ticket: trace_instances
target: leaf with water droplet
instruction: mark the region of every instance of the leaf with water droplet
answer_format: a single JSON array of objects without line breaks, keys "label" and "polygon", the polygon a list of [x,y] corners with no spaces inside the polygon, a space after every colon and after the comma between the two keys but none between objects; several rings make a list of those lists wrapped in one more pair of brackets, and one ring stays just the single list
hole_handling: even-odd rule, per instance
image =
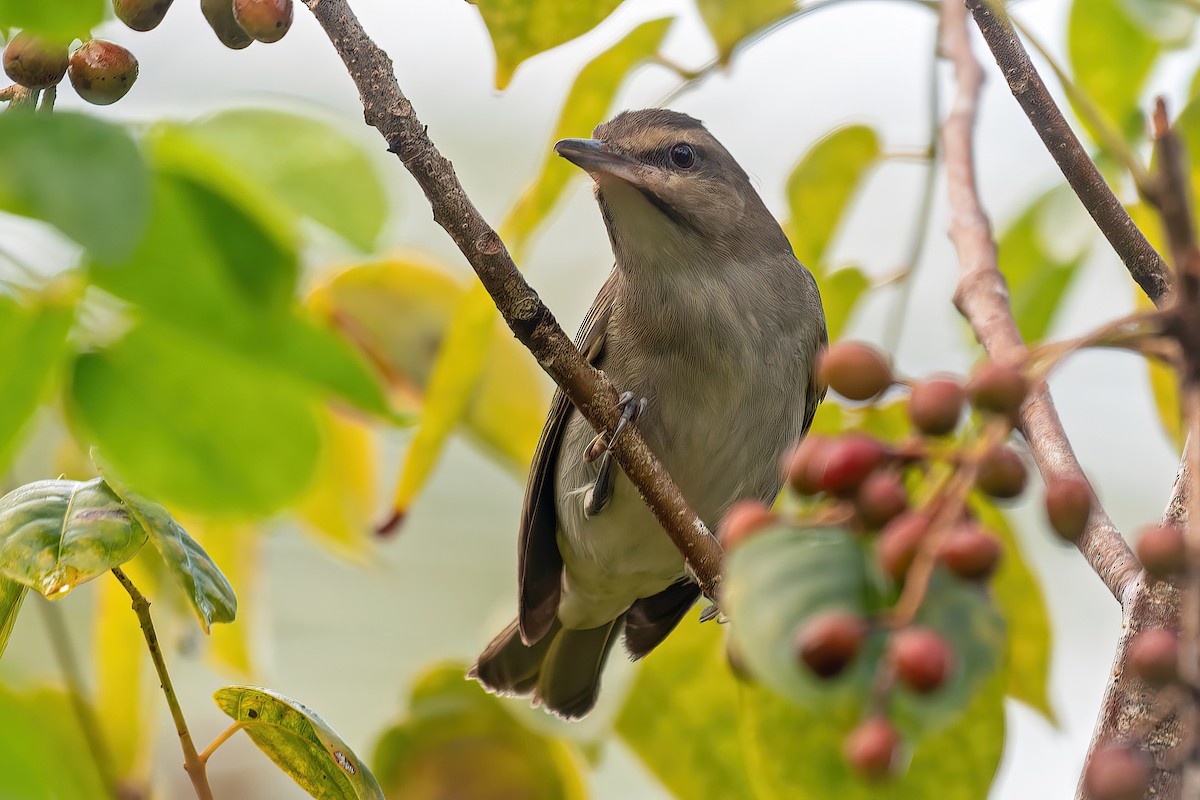
[{"label": "leaf with water droplet", "polygon": [[45,480],[21,486],[0,499],[0,576],[16,581],[52,599],[59,599],[81,584],[130,560],[146,542],[146,533],[121,500],[100,478],[84,482],[65,480]]},{"label": "leaf with water droplet", "polygon": [[214,700],[221,710],[238,722],[258,747],[283,771],[312,796],[325,800],[384,800],[384,793],[368,767],[321,717],[300,703],[272,690],[257,687],[233,685],[214,692]]},{"label": "leaf with water droplet", "polygon": [[191,602],[206,634],[213,622],[231,622],[236,618],[237,600],[233,588],[207,553],[172,516],[164,506],[139,495],[113,475],[112,470],[102,466],[97,452],[93,450],[92,457],[100,467],[108,486],[124,502],[136,523],[143,528],[174,579]]}]

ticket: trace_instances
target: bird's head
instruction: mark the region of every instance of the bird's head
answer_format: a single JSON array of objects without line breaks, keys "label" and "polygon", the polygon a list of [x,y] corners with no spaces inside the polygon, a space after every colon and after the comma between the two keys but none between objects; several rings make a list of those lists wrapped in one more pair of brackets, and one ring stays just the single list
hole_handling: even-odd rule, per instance
[{"label": "bird's head", "polygon": [[745,171],[699,121],[687,115],[661,108],[624,112],[595,128],[592,139],[563,139],[554,146],[557,153],[589,173],[596,181],[596,193],[619,263],[644,259],[654,252],[673,259],[704,253],[708,259],[731,256],[753,257],[756,252],[791,252],[785,237],[751,183]]}]

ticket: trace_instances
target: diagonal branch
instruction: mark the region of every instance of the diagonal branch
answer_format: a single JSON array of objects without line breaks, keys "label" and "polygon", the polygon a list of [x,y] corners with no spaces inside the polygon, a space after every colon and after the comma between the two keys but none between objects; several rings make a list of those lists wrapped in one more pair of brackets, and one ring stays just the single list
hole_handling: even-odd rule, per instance
[{"label": "diagonal branch", "polygon": [[1012,92],[1074,191],[1135,280],[1153,302],[1160,307],[1165,304],[1171,288],[1170,272],[1162,258],[1132,221],[1073,132],[1033,65],[1006,12],[996,0],[965,0]]},{"label": "diagonal branch", "polygon": [[[970,48],[965,9],[960,0],[943,0],[941,32],[943,55],[953,62],[959,88],[942,129],[951,219],[949,233],[960,261],[960,275],[954,302],[994,361],[1017,365],[1025,360],[1027,350],[1013,318],[1006,283],[997,266],[996,246],[987,217],[980,204],[975,179],[972,136],[983,73]],[[1027,440],[1041,474],[1047,482],[1083,474],[1056,411],[1044,381],[1032,388],[1022,409],[1019,425]],[[1087,528],[1076,544],[1091,566],[1119,601],[1141,567],[1103,508],[1093,498],[1093,509]]]},{"label": "diagonal branch", "polygon": [[[397,83],[390,58],[368,37],[346,0],[304,0],[339,54],[358,89],[367,124],[376,128],[425,192],[436,222],[448,232],[481,280],[510,328],[596,430],[612,434],[619,419],[618,395],[608,377],[588,364],[530,285],[523,278],[496,232],[481,216],[463,190],[450,162],[438,151]],[[615,443],[614,452],[620,465],[683,556],[705,594],[715,600],[719,589],[722,549],[687,502],[672,479],[635,429],[628,429]]]}]

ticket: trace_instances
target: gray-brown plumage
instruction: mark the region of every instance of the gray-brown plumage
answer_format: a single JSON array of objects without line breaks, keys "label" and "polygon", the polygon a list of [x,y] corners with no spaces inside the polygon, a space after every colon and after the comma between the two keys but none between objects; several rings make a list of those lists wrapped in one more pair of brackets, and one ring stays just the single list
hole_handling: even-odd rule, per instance
[{"label": "gray-brown plumage", "polygon": [[[609,375],[617,387],[647,401],[635,424],[710,530],[734,501],[748,496],[770,502],[780,489],[779,456],[807,431],[822,393],[813,371],[817,354],[827,337],[816,281],[793,255],[789,242],[738,164],[697,120],[676,112],[654,109],[623,113],[596,128],[593,140],[561,140],[555,151],[591,174],[617,263],[583,323],[576,342],[587,359]],[[605,658],[619,636],[634,659],[649,653],[674,628],[699,596],[681,557],[622,472],[598,484],[599,462],[583,458],[595,434],[560,391],[555,397],[531,467],[520,527],[518,618],[488,645],[469,674],[496,693],[526,695],[561,717],[580,717],[593,707]],[[606,502],[588,505],[598,491]]]}]

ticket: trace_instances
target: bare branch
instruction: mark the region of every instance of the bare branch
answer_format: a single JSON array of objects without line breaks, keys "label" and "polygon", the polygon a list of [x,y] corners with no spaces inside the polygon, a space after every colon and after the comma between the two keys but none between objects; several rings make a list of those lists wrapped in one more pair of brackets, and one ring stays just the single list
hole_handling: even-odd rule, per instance
[{"label": "bare branch", "polygon": [[[941,38],[943,55],[954,63],[958,90],[942,129],[943,149],[946,164],[950,212],[950,234],[960,262],[960,275],[954,301],[993,360],[1000,363],[1021,364],[1028,354],[1011,312],[1007,286],[997,267],[996,247],[987,217],[980,204],[975,179],[972,136],[983,71],[970,49],[965,10],[960,0],[943,0]],[[1043,381],[1032,388],[1021,412],[1020,426],[1045,481],[1083,474]],[[1093,500],[1093,511],[1086,530],[1075,544],[1117,600],[1123,600],[1126,588],[1140,571],[1140,565],[1102,507]]]},{"label": "bare branch", "polygon": [[1136,282],[1156,305],[1163,306],[1171,290],[1170,272],[1162,258],[1132,221],[1071,129],[1032,63],[1004,9],[994,0],[966,0],[968,5],[1010,88],[1067,180]]},{"label": "bare branch", "polygon": [[[596,430],[611,434],[619,420],[618,395],[608,377],[586,363],[553,316],[519,272],[499,236],[480,215],[461,186],[449,161],[437,150],[395,79],[391,59],[368,37],[346,0],[303,0],[329,37],[358,89],[367,124],[377,129],[419,184],[430,203],[435,221],[447,231],[478,275],[511,329]],[[718,594],[722,556],[721,548],[695,514],[672,479],[635,429],[628,429],[613,447],[617,460],[683,556],[705,594],[714,599]]]}]

